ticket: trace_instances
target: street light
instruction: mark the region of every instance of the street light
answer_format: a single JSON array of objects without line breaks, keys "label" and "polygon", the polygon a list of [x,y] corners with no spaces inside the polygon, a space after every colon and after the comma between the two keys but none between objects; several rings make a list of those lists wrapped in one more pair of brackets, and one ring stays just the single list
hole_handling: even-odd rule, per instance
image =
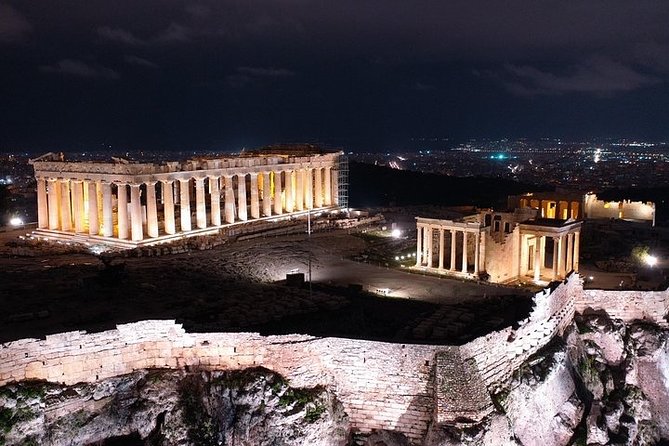
[{"label": "street light", "polygon": [[652,255],[646,255],[645,257],[645,261],[648,266],[652,267],[656,265],[658,261],[657,257]]},{"label": "street light", "polygon": [[24,224],[23,220],[19,217],[14,217],[10,219],[9,224],[14,227],[18,227],[23,225]]}]

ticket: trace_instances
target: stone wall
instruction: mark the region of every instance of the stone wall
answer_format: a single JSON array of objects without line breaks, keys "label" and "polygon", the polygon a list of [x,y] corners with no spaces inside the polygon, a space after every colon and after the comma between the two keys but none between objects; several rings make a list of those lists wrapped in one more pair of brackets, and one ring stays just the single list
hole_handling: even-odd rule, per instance
[{"label": "stone wall", "polygon": [[485,271],[489,274],[491,282],[502,283],[515,278],[519,277],[519,265],[515,262],[510,262],[509,259],[518,259],[520,256],[520,246],[519,239],[520,227],[516,225],[511,233],[489,233],[487,230],[484,234],[485,240]]},{"label": "stone wall", "polygon": [[117,329],[99,333],[71,332],[48,336],[45,340],[25,339],[4,344],[0,350],[0,386],[14,381],[43,380],[71,385],[80,382],[91,382],[147,368],[194,368],[228,370],[262,366],[281,374],[291,381],[291,385],[301,387],[325,386],[335,390],[351,420],[352,427],[362,432],[378,429],[399,430],[416,442],[424,437],[435,410],[433,382],[434,359],[438,346],[408,345],[334,338],[318,338],[296,335],[266,337],[249,333],[223,333],[189,334],[173,321],[144,321],[121,325]]},{"label": "stone wall", "polygon": [[147,321],[118,325],[116,329],[92,334],[79,331],[47,336],[45,340],[25,339],[2,344],[0,348],[0,386],[22,380],[43,380],[71,385],[80,382],[92,382],[146,368],[192,368],[228,370],[262,366],[285,376],[293,387],[326,386],[336,393],[350,417],[352,427],[361,432],[383,429],[400,431],[417,444],[425,437],[429,422],[448,423],[476,422],[494,410],[490,395],[500,390],[519,367],[573,322],[574,312],[607,311],[611,317],[628,321],[644,319],[666,326],[669,291],[655,292],[583,290],[582,279],[575,273],[552,289],[545,289],[535,295],[533,308],[528,318],[519,322],[516,328],[508,327],[459,346],[416,345],[336,338],[319,338],[303,335],[261,336],[253,333],[187,333],[173,321]]},{"label": "stone wall", "polygon": [[613,319],[617,319],[627,322],[638,320],[646,320],[664,327],[669,327],[666,317],[669,310],[669,289],[662,291],[647,291],[625,290],[617,291],[582,289],[574,294],[577,313],[604,311]]}]

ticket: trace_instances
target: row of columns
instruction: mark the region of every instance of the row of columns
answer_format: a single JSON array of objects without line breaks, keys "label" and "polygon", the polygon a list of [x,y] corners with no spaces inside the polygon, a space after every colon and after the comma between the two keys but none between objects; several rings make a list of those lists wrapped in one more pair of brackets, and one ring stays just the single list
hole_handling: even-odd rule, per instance
[{"label": "row of columns", "polygon": [[[114,182],[117,190],[116,217],[117,228],[114,232],[114,212],[111,182],[50,178],[37,178],[38,218],[38,228],[80,233],[86,232],[86,226],[90,235],[113,237],[138,241],[144,239],[144,227],[149,237],[159,237],[158,204],[156,192],[156,181],[130,184]],[[337,204],[337,198],[333,191],[331,166],[322,168],[257,172],[245,174],[199,177],[192,178],[195,188],[195,224],[198,229],[229,223],[248,220],[248,210],[254,219]],[[192,231],[191,188],[191,179],[160,180],[163,215],[163,226],[165,234],[175,234],[177,230],[175,206],[179,206],[179,231],[184,232]],[[247,198],[247,175],[250,176],[250,207]],[[141,197],[145,189],[146,214],[144,217]],[[175,184],[178,184],[179,193],[175,196]],[[225,206],[221,213],[221,200]],[[236,195],[234,180],[236,176]]]},{"label": "row of columns", "polygon": [[[579,201],[563,200],[544,200],[524,198],[520,200],[520,208],[528,207],[537,208],[540,210],[540,217],[544,218],[563,219],[565,211],[566,209],[566,218],[572,218],[576,219],[581,218],[582,211],[582,205]],[[554,209],[549,206],[554,203],[555,205]]]},{"label": "row of columns", "polygon": [[[580,232],[576,231],[554,236],[550,236],[553,242],[553,252],[551,278],[553,280],[566,277],[567,273],[573,271],[578,271],[579,266],[580,236]],[[534,240],[533,267],[533,278],[535,282],[540,281],[542,276],[542,270],[545,264],[546,244],[548,235],[536,235]]]},{"label": "row of columns", "polygon": [[[438,264],[437,269],[441,270],[445,270],[445,238],[448,231],[450,238],[450,261],[448,270],[452,272],[459,271],[463,273],[469,273],[468,242],[468,234],[474,238],[474,274],[478,274],[480,270],[481,258],[480,260],[481,242],[480,231],[463,230],[452,228],[435,228],[428,226],[418,225],[416,261],[416,266],[426,266],[432,268],[434,267],[434,231],[438,231],[439,240],[437,252]],[[461,268],[458,268],[457,261],[457,245],[458,233],[462,234]]]}]

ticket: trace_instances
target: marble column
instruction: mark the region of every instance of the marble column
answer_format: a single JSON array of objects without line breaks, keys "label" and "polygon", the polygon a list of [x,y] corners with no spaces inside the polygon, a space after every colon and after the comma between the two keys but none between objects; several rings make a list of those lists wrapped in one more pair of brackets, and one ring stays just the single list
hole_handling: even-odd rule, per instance
[{"label": "marble column", "polygon": [[540,267],[542,270],[545,266],[545,262],[546,244],[546,236],[542,236],[540,239]]},{"label": "marble column", "polygon": [[270,172],[262,172],[263,200],[262,207],[263,205],[263,216],[268,217],[272,215],[271,210],[272,205],[271,196],[271,177]]},{"label": "marble column", "polygon": [[107,237],[113,237],[114,233],[113,222],[113,209],[112,190],[111,183],[107,181],[103,181],[100,183],[102,191],[102,236]]},{"label": "marble column", "polygon": [[251,218],[255,219],[260,218],[259,190],[258,187],[258,173],[250,173],[250,187],[251,203],[250,208]]},{"label": "marble column", "polygon": [[425,226],[423,230],[423,264],[430,266],[428,262],[429,244],[429,240],[430,230],[428,226]]},{"label": "marble column", "polygon": [[154,238],[159,236],[158,221],[157,209],[156,188],[155,190],[156,182],[154,181],[150,181],[145,183],[146,187],[146,198],[147,220],[147,232],[148,236]]},{"label": "marble column", "polygon": [[559,246],[558,237],[552,237],[553,243],[553,251],[552,274],[552,280],[556,280],[558,277],[558,256]]},{"label": "marble column", "polygon": [[238,208],[238,216],[241,221],[247,221],[247,207],[246,184],[246,174],[238,174],[237,176]]},{"label": "marble column", "polygon": [[281,171],[275,172],[273,176],[274,178],[274,214],[281,215],[283,211],[282,208],[282,196]]},{"label": "marble column", "polygon": [[467,232],[463,230],[463,241],[462,262],[462,272],[467,274],[468,270],[468,261],[467,236]]},{"label": "marble column", "polygon": [[291,214],[294,210],[294,194],[293,179],[294,171],[288,169],[285,173],[285,202],[286,212]]},{"label": "marble column", "polygon": [[88,205],[89,235],[98,235],[100,231],[98,216],[99,207],[98,202],[97,184],[93,181],[89,181],[87,185],[88,189]]},{"label": "marble column", "polygon": [[[434,242],[433,235],[433,228],[429,227],[425,229],[427,229],[427,266],[431,268],[433,267],[433,246]],[[319,176],[321,175],[316,175]]]},{"label": "marble column", "polygon": [[417,226],[417,240],[416,261],[416,267],[421,266],[422,262],[422,226],[418,225]]},{"label": "marble column", "polygon": [[48,228],[52,230],[56,230],[60,228],[59,215],[60,185],[59,181],[55,179],[48,179],[48,189],[47,193],[48,197],[48,211],[49,215]]},{"label": "marble column", "polygon": [[130,203],[131,237],[133,241],[141,241],[143,238],[142,211],[140,196],[140,184],[130,184],[130,192],[131,196]]},{"label": "marble column", "polygon": [[574,233],[574,243],[573,264],[573,270],[577,272],[578,272],[579,268],[579,264],[580,232],[578,231]]},{"label": "marble column", "polygon": [[196,197],[195,195],[196,207],[196,225],[198,229],[202,229],[206,228],[207,224],[206,205],[204,182],[204,177],[198,178],[197,177],[194,179],[195,185],[195,189]]},{"label": "marble column", "polygon": [[37,178],[37,195],[38,217],[38,228],[43,229],[49,227],[49,218],[47,198],[46,184],[46,180],[43,178]]},{"label": "marble column", "polygon": [[304,210],[304,169],[299,169],[295,171],[296,174],[295,207],[298,212]]},{"label": "marble column", "polygon": [[451,252],[449,270],[451,271],[455,271],[456,263],[456,231],[452,229],[450,230],[451,234]]},{"label": "marble column", "polygon": [[[323,205],[322,182],[322,168],[319,167],[314,170],[315,176],[314,206],[317,208],[321,208]],[[431,228],[430,231],[431,233]]]},{"label": "marble column", "polygon": [[558,242],[558,276],[563,279],[565,275],[564,268],[565,270],[565,246],[564,235],[560,235]]},{"label": "marble column", "polygon": [[225,210],[225,223],[234,223],[235,219],[235,199],[233,185],[233,180],[231,175],[227,175],[224,177],[225,187],[225,200],[224,204]]},{"label": "marble column", "polygon": [[540,236],[535,236],[534,251],[533,261],[534,259],[533,271],[534,281],[537,282],[540,280],[540,244],[541,246]]},{"label": "marble column", "polygon": [[118,217],[118,239],[128,239],[128,206],[127,185],[122,183],[117,185]]},{"label": "marble column", "polygon": [[566,272],[570,272],[572,269],[572,264],[573,242],[573,233],[568,233],[567,236],[566,265]]},{"label": "marble column", "polygon": [[72,196],[72,205],[74,228],[76,233],[83,233],[85,229],[84,220],[84,206],[83,201],[84,197],[83,190],[83,181],[79,180],[71,180]]},{"label": "marble column", "polygon": [[478,275],[480,268],[479,264],[480,260],[480,245],[481,233],[478,231],[474,233],[475,237],[475,241],[474,263],[474,275]]},{"label": "marble column", "polygon": [[164,204],[163,203],[164,225],[164,229],[167,234],[172,235],[176,233],[175,213],[174,204],[174,193],[173,180],[162,180],[162,193]]},{"label": "marble column", "polygon": [[444,229],[440,227],[439,232],[439,253],[438,268],[441,270],[445,269],[444,268]]},{"label": "marble column", "polygon": [[305,169],[305,183],[304,185],[306,208],[311,210],[314,206],[313,182],[312,169]]},{"label": "marble column", "polygon": [[190,197],[190,181],[186,179],[179,179],[180,201],[180,227],[182,232],[191,231],[192,227],[191,222]]},{"label": "marble column", "polygon": [[331,167],[329,166],[324,168],[324,206],[332,206],[332,190],[331,171]]},{"label": "marble column", "polygon": [[60,218],[61,222],[61,230],[66,231],[71,231],[72,227],[72,217],[71,206],[70,187],[69,182],[66,178],[60,181],[61,200],[60,198],[61,212]]},{"label": "marble column", "polygon": [[219,177],[213,176],[209,177],[210,204],[211,222],[212,226],[221,226],[220,192],[220,181]]}]

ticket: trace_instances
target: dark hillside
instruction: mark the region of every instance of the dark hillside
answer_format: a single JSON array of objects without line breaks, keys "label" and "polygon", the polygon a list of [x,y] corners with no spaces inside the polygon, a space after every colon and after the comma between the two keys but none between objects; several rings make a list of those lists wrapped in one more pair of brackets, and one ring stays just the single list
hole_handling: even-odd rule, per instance
[{"label": "dark hillside", "polygon": [[352,207],[399,206],[431,204],[447,206],[474,205],[481,207],[492,207],[498,209],[505,209],[508,195],[544,190],[549,190],[538,186],[501,179],[478,177],[455,177],[395,169],[350,161],[349,184],[349,202]]}]

